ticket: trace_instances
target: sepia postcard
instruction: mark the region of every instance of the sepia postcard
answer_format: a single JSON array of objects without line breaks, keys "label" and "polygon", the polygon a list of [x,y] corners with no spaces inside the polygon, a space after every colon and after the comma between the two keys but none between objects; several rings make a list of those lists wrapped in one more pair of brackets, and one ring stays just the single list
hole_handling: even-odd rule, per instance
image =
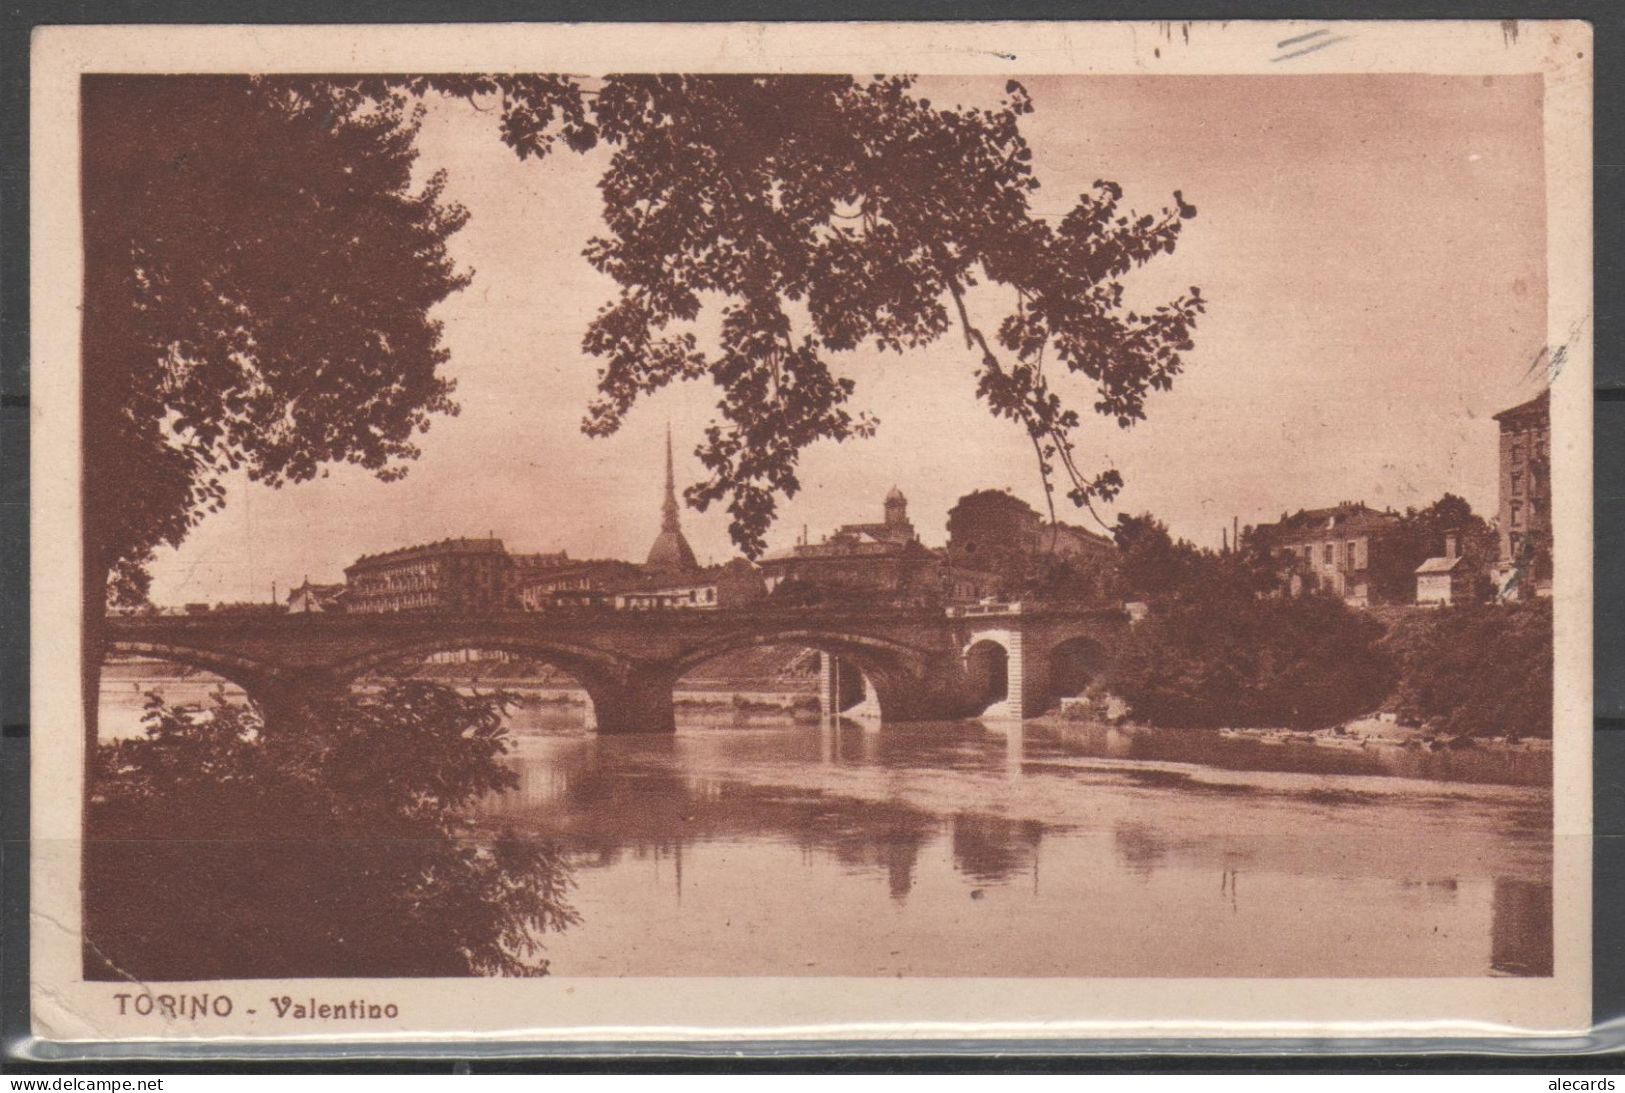
[{"label": "sepia postcard", "polygon": [[116,1044],[708,1041],[1557,1035],[1591,1024],[1591,30],[1585,23],[1490,22],[47,27],[34,34],[32,96],[32,996],[36,1051]]}]

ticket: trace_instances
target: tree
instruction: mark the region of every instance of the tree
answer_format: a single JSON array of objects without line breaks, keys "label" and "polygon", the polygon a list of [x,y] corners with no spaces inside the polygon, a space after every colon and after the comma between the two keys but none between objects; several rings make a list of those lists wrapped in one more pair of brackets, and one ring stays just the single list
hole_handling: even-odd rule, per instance
[{"label": "tree", "polygon": [[1446,608],[1396,626],[1384,643],[1401,670],[1390,706],[1401,718],[1456,736],[1491,735],[1551,737],[1553,722],[1553,654],[1552,605],[1548,599],[1513,605],[1471,605]]},{"label": "tree", "polygon": [[1113,537],[1119,549],[1122,579],[1128,594],[1150,599],[1160,599],[1193,586],[1198,580],[1198,572],[1202,565],[1202,552],[1186,540],[1174,541],[1165,524],[1148,513],[1137,516],[1121,513],[1113,530]]},{"label": "tree", "polygon": [[[1117,184],[1098,179],[1055,224],[1030,208],[1036,180],[1019,120],[1035,109],[1026,88],[1011,80],[996,108],[941,107],[918,95],[910,77],[633,75],[584,82],[558,75],[276,80],[275,86],[319,87],[347,102],[433,92],[492,100],[502,139],[522,158],[546,156],[560,141],[580,151],[604,141],[615,149],[600,185],[607,233],[589,243],[585,258],[620,288],[589,325],[582,345],[603,363],[584,427],[591,436],[614,433],[639,397],[675,381],[710,377],[721,390],[718,413],[697,452],[710,476],[685,491],[696,508],[726,501],[734,539],[749,556],[759,555],[779,497],[796,494],[798,455],[815,440],[868,434],[878,422],[848,408],[856,383],[832,371],[830,356],[865,346],[897,353],[931,344],[956,326],[977,361],[976,394],[995,415],[1018,423],[1030,436],[1052,509],[1055,474],[1078,506],[1116,496],[1123,479],[1112,469],[1091,473],[1076,460],[1073,437],[1082,420],[1054,381],[1071,373],[1095,386],[1094,410],[1125,428],[1144,417],[1147,394],[1171,387],[1205,302],[1196,288],[1146,312],[1125,307],[1123,276],[1154,257],[1174,250],[1183,221],[1197,212],[1179,193],[1155,215],[1128,212]],[[973,321],[967,297],[983,281],[1002,288],[1006,311],[991,336]],[[701,348],[696,324],[706,300],[721,299],[721,336],[716,347]]]},{"label": "tree", "polygon": [[1261,598],[1221,584],[1162,602],[1130,630],[1113,668],[1112,687],[1128,702],[1132,716],[1152,725],[1183,728],[1268,727],[1319,728],[1377,709],[1393,687],[1393,667],[1378,644],[1384,632],[1376,620],[1350,610],[1337,598],[1316,593],[1295,598]]},{"label": "tree", "polygon": [[81,131],[85,268],[82,344],[83,701],[86,781],[94,777],[102,624],[109,603],[140,604],[149,590],[148,564],[161,545],[178,545],[192,525],[224,504],[223,472],[242,468],[253,479],[272,486],[311,479],[329,462],[357,463],[386,479],[401,476],[433,414],[456,412],[433,306],[469,282],[447,256],[446,241],[467,219],[464,210],[441,202],[443,177],[412,183],[418,115],[399,99],[361,100],[317,87],[276,87],[241,77],[92,77],[83,78]]},{"label": "tree", "polygon": [[87,977],[154,980],[546,974],[539,937],[579,921],[566,898],[572,882],[568,860],[552,845],[469,829],[455,814],[481,796],[517,787],[518,777],[500,761],[510,746],[503,719],[505,696],[468,696],[428,682],[397,682],[375,695],[329,697],[294,731],[268,731],[252,709],[218,699],[204,712],[149,700],[144,738],[101,744],[87,827],[85,929]]},{"label": "tree", "polygon": [[251,479],[273,485],[308,480],[329,462],[353,462],[388,478],[400,476],[432,414],[455,412],[433,306],[469,282],[447,256],[445,241],[466,221],[463,209],[441,203],[442,177],[413,186],[417,114],[391,99],[359,104],[315,90],[296,91],[233,77],[89,77],[84,79],[82,129],[86,271],[83,332],[86,597],[139,603],[147,589],[146,565],[159,545],[176,545],[193,524],[223,503],[222,472],[244,467]]},{"label": "tree", "polygon": [[961,496],[947,514],[948,552],[957,563],[1001,576],[1002,591],[1009,592],[1020,589],[1028,576],[1032,560],[1040,545],[1041,516],[1032,506],[1005,490],[981,489]]},{"label": "tree", "polygon": [[1427,559],[1444,555],[1448,535],[1456,536],[1457,550],[1474,577],[1473,601],[1488,599],[1490,591],[1489,571],[1495,560],[1498,548],[1494,531],[1486,521],[1475,513],[1465,499],[1448,492],[1436,501],[1420,509],[1408,508],[1401,516],[1399,526],[1384,538],[1381,551],[1375,551],[1372,563],[1372,589],[1375,596],[1385,602],[1409,603],[1414,601],[1416,590],[1415,570]]}]

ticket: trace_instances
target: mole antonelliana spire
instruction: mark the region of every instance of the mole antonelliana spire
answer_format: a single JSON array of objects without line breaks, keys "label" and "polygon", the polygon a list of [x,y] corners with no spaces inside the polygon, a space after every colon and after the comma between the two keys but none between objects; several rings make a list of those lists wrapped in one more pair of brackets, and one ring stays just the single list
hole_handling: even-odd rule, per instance
[{"label": "mole antonelliana spire", "polygon": [[671,431],[668,423],[666,442],[666,477],[661,530],[651,548],[646,563],[648,568],[671,571],[693,571],[699,568],[695,555],[683,535],[679,523],[679,506],[676,498]]}]

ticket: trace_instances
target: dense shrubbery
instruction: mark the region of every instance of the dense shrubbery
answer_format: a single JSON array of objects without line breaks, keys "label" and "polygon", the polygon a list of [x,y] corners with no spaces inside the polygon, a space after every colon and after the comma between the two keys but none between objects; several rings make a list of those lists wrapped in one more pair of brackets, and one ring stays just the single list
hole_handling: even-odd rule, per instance
[{"label": "dense shrubbery", "polygon": [[467,696],[430,682],[400,682],[373,696],[337,696],[314,707],[304,723],[265,731],[255,711],[219,699],[205,712],[149,701],[145,737],[100,746],[89,812],[85,883],[86,974],[88,978],[185,979],[545,974],[537,936],[577,921],[565,898],[571,883],[567,862],[552,848],[509,838],[479,838],[459,821],[458,811],[483,794],[517,785],[516,776],[499,761],[508,748],[501,697]]},{"label": "dense shrubbery", "polygon": [[1498,735],[1548,737],[1552,735],[1553,653],[1552,609],[1550,601],[1539,600],[1526,604],[1448,608],[1396,625],[1383,644],[1401,669],[1400,679],[1388,706],[1403,719],[1453,735]]},{"label": "dense shrubbery", "polygon": [[1221,587],[1166,599],[1132,630],[1119,655],[1112,681],[1136,720],[1167,727],[1281,726],[1313,729],[1346,720],[1379,707],[1394,681],[1393,666],[1378,644],[1383,632],[1381,625],[1330,597],[1262,598]]},{"label": "dense shrubbery", "polygon": [[[1129,594],[1150,602],[1151,614],[1131,631],[1110,682],[1140,722],[1168,727],[1273,726],[1312,728],[1335,724],[1386,707],[1405,719],[1449,735],[1550,735],[1552,680],[1551,603],[1472,606],[1406,614],[1387,633],[1374,616],[1348,608],[1330,594],[1281,597],[1275,563],[1250,535],[1240,549],[1218,554],[1172,538],[1164,525],[1149,515],[1120,517],[1115,533]],[[1483,528],[1461,500],[1448,495],[1433,506],[1404,516],[1416,553],[1451,529],[1465,536],[1469,554],[1485,551]]]}]

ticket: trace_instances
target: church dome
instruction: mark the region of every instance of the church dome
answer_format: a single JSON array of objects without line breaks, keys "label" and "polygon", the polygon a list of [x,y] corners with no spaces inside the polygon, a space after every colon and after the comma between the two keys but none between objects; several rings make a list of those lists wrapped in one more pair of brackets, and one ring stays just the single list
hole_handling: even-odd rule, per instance
[{"label": "church dome", "polygon": [[887,494],[885,500],[886,504],[896,504],[901,503],[906,504],[906,498],[897,486],[894,485]]},{"label": "church dome", "polygon": [[673,572],[688,572],[697,570],[699,566],[693,551],[680,530],[673,528],[665,528],[659,533],[650,550],[646,564],[651,569]]}]

